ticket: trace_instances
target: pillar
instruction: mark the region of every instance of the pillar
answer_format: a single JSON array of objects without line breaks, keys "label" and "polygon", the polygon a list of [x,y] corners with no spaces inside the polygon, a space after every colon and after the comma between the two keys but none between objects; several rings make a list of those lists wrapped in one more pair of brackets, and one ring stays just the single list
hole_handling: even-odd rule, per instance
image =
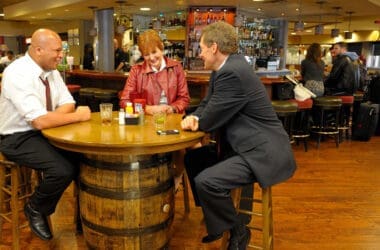
[{"label": "pillar", "polygon": [[113,17],[114,11],[112,7],[107,9],[101,9],[95,11],[95,26],[97,30],[96,45],[95,54],[96,66],[95,68],[100,71],[109,72],[114,72],[114,47],[113,43],[114,33]]}]

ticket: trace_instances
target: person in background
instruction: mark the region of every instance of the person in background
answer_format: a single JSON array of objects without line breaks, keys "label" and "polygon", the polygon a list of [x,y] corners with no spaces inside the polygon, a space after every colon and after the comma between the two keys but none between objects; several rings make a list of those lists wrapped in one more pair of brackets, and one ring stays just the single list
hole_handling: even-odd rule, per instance
[{"label": "person in background", "polygon": [[116,38],[112,41],[114,41],[114,49],[115,49],[114,53],[115,65],[114,63],[115,68],[115,72],[116,70],[117,72],[121,70],[125,67],[128,67],[129,65],[129,54],[124,52],[124,50],[123,49],[119,47],[119,43],[117,39]]},{"label": "person in background", "polygon": [[84,52],[83,65],[83,69],[92,70],[94,70],[94,50],[92,44],[87,43],[86,45],[85,43]]},{"label": "person in background", "polygon": [[323,84],[325,64],[322,59],[322,50],[320,44],[314,43],[308,47],[306,57],[301,63],[301,72],[302,78],[305,84],[304,86],[314,93],[317,96],[324,96],[324,82]]},{"label": "person in background", "polygon": [[205,27],[202,32],[200,42],[201,53],[200,57],[204,62],[204,69],[212,71],[207,95],[193,113],[186,116],[181,123],[182,129],[193,131],[201,130],[207,132],[219,134],[221,149],[219,155],[217,148],[213,145],[207,145],[188,151],[185,156],[185,165],[196,202],[201,205],[203,212],[208,235],[202,238],[202,242],[206,243],[214,241],[222,237],[223,232],[229,230],[231,234],[228,249],[246,249],[250,236],[250,231],[240,219],[235,209],[230,194],[230,190],[257,182],[264,188],[286,180],[294,174],[296,166],[288,136],[274,110],[264,87],[260,80],[242,55],[237,54],[237,35],[233,26],[225,22],[216,22]]},{"label": "person in background", "polygon": [[325,94],[328,95],[340,96],[345,95],[353,95],[355,88],[355,71],[354,66],[350,57],[345,54],[347,51],[347,44],[343,42],[339,42],[333,45],[333,54],[335,55],[335,59],[333,61],[333,66],[329,75],[325,81]]},{"label": "person in background", "polygon": [[[120,107],[125,107],[126,101],[130,100],[131,93],[135,93],[140,97],[146,99],[146,114],[152,115],[154,113],[162,111],[168,113],[183,113],[190,102],[190,100],[185,73],[180,62],[171,59],[164,56],[164,46],[157,32],[153,30],[148,30],[138,36],[138,46],[144,59],[143,63],[138,63],[131,67],[128,78],[120,97]],[[166,96],[168,103],[167,105],[160,105],[159,102],[162,90]]]},{"label": "person in background", "polygon": [[130,70],[130,54],[129,52],[130,46],[129,44],[125,44],[123,47],[124,59],[119,65],[117,69],[115,70],[118,72],[129,72]]},{"label": "person in background", "polygon": [[130,61],[130,65],[132,66],[137,63],[139,63],[143,61],[143,59],[141,55],[141,53],[138,47],[138,45],[133,45],[130,50],[130,56],[131,54]]},{"label": "person in background", "polygon": [[[60,74],[56,69],[63,57],[62,42],[58,34],[50,29],[38,29],[33,33],[28,51],[25,56],[16,60],[6,68],[3,75],[2,90],[0,97],[0,121],[0,150],[7,159],[42,172],[42,180],[24,207],[24,212],[29,223],[31,230],[39,237],[44,240],[48,240],[53,237],[46,217],[53,213],[60,198],[64,191],[77,176],[79,168],[79,155],[56,148],[42,135],[41,130],[67,124],[89,120],[91,115],[91,110],[87,107],[80,106],[75,109],[75,102],[67,88]],[[46,86],[50,85],[50,92],[46,92]],[[50,100],[47,93],[50,93]]]},{"label": "person in background", "polygon": [[10,51],[7,51],[5,56],[3,57],[1,57],[0,62],[0,64],[2,64],[6,66],[8,66],[14,59],[14,55],[13,51],[9,50]]}]

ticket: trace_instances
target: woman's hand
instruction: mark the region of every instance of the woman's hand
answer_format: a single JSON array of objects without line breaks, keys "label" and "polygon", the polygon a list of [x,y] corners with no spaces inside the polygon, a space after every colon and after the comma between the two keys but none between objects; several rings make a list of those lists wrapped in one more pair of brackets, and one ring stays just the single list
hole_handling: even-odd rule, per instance
[{"label": "woman's hand", "polygon": [[149,115],[153,115],[155,113],[164,112],[168,114],[174,113],[173,112],[173,108],[171,106],[167,105],[146,105],[145,112]]}]

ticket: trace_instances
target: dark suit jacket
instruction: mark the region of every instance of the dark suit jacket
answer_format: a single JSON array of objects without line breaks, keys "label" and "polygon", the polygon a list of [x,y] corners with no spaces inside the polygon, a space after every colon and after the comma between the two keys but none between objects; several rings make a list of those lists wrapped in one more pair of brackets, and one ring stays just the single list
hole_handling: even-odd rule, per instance
[{"label": "dark suit jacket", "polygon": [[208,132],[215,131],[222,127],[225,131],[225,138],[235,152],[241,156],[252,170],[258,181],[262,187],[267,187],[285,180],[291,177],[295,171],[296,167],[288,136],[276,114],[266,91],[263,85],[253,71],[251,67],[241,55],[230,55],[221,69],[211,73],[209,91],[197,110],[193,114],[199,117],[199,129]]}]

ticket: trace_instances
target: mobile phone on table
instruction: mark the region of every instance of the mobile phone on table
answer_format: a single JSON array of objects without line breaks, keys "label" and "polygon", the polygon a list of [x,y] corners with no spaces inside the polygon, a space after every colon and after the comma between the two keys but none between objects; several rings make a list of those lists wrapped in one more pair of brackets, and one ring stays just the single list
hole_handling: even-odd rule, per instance
[{"label": "mobile phone on table", "polygon": [[158,135],[170,135],[179,134],[179,130],[175,129],[171,130],[160,130],[156,131]]}]

